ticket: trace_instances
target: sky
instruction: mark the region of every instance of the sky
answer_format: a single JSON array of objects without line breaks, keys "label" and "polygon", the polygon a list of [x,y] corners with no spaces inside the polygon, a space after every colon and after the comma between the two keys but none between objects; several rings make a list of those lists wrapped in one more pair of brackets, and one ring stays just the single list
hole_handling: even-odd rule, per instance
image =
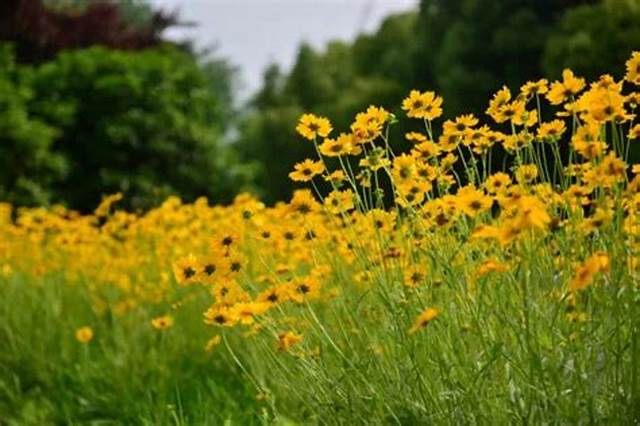
[{"label": "sky", "polygon": [[239,99],[245,100],[260,87],[264,68],[274,61],[288,70],[293,63],[299,44],[304,41],[320,48],[332,39],[351,40],[359,33],[375,31],[385,16],[417,7],[418,0],[150,0],[155,6],[169,10],[178,10],[182,20],[196,24],[193,28],[178,28],[167,31],[166,35],[172,39],[193,38],[199,48],[215,47],[216,54],[227,58],[240,69],[238,91]]}]

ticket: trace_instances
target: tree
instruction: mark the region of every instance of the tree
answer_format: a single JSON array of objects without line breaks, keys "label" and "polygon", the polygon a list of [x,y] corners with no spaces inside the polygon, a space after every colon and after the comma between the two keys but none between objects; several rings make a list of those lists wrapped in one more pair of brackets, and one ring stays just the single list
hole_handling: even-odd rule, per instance
[{"label": "tree", "polygon": [[61,50],[84,48],[96,45],[119,49],[136,50],[157,46],[163,43],[162,32],[177,23],[177,16],[161,11],[154,11],[147,5],[137,0],[128,0],[117,2],[102,0],[88,0],[83,1],[3,0],[0,5],[0,42],[11,42],[16,46],[17,62],[22,63],[39,63],[52,59]]},{"label": "tree", "polygon": [[211,75],[207,75],[189,54],[167,46],[138,52],[114,51],[99,47],[63,52],[54,60],[33,68],[16,65],[3,54],[5,65],[0,80],[0,102],[6,106],[0,116],[2,162],[7,162],[2,175],[0,198],[25,204],[63,202],[75,209],[90,210],[99,202],[101,194],[124,191],[132,208],[145,208],[174,193],[191,200],[204,194],[227,202],[242,183],[245,172],[237,163],[230,149],[222,143],[229,107],[225,92],[219,98],[212,90]]},{"label": "tree", "polygon": [[12,48],[0,45],[0,118],[0,199],[16,204],[42,204],[50,202],[52,185],[64,177],[67,170],[67,163],[62,155],[52,152],[53,144],[59,133],[57,129],[32,113],[29,108],[34,101],[34,93],[30,84],[31,70],[22,68],[15,64]]},{"label": "tree", "polygon": [[616,77],[620,79],[624,71],[622,66],[633,50],[640,50],[640,0],[608,0],[601,3],[584,5],[571,10],[562,18],[557,29],[547,41],[543,59],[544,68],[547,75],[559,76],[564,68],[571,68],[577,73],[590,79],[594,79],[613,70],[618,70]]}]

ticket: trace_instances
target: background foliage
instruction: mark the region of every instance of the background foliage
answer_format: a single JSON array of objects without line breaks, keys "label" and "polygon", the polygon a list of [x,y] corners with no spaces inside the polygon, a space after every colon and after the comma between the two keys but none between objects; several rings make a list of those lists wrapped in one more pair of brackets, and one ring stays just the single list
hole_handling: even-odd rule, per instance
[{"label": "background foliage", "polygon": [[[2,47],[0,77],[0,125],[1,153],[0,199],[21,204],[63,203],[82,210],[92,209],[102,193],[125,191],[131,207],[146,208],[172,192],[189,200],[202,194],[223,202],[242,189],[251,189],[269,203],[289,197],[294,187],[287,176],[296,161],[312,153],[312,145],[300,142],[292,124],[301,113],[310,111],[330,117],[338,129],[347,129],[355,113],[374,103],[400,115],[399,101],[411,88],[434,90],[443,96],[446,117],[466,112],[483,115],[487,100],[503,83],[516,90],[522,82],[544,75],[559,77],[563,68],[570,67],[580,75],[592,79],[610,70],[622,71],[625,58],[640,45],[640,0],[582,0],[570,2],[558,0],[422,0],[417,11],[388,17],[374,34],[360,34],[353,42],[331,42],[321,51],[303,43],[292,68],[285,72],[275,64],[265,70],[263,86],[242,111],[234,110],[233,90],[234,70],[225,59],[200,54],[187,44],[178,45],[162,40],[162,31],[179,22],[176,16],[154,10],[143,2],[11,0],[0,5],[0,41],[14,48]],[[399,142],[408,128],[404,125],[393,127],[391,136]]]},{"label": "background foliage", "polygon": [[[272,201],[288,197],[294,187],[286,176],[298,159],[312,154],[313,147],[300,141],[293,131],[291,121],[302,111],[311,111],[331,117],[337,129],[345,130],[355,114],[370,104],[380,105],[397,114],[401,114],[399,102],[413,88],[432,90],[443,96],[445,117],[468,112],[483,116],[487,101],[504,83],[515,91],[525,81],[546,75],[559,78],[563,68],[569,67],[582,76],[592,79],[611,70],[617,70],[616,79],[622,76],[625,60],[632,50],[640,48],[640,4],[638,0],[575,1],[571,2],[551,0],[421,0],[418,12],[388,17],[376,33],[360,35],[353,43],[331,43],[321,52],[303,44],[291,72],[283,73],[274,66],[265,72],[263,89],[255,96],[251,111],[245,116],[238,145],[243,161],[254,161],[259,167],[256,184],[265,200]],[[391,135],[400,144],[407,127],[397,127]]]},{"label": "background foliage", "polygon": [[149,11],[148,7],[134,1],[120,4],[95,2],[81,7],[73,2],[49,8],[40,1],[22,0],[5,12],[2,37],[11,44],[3,44],[0,74],[0,103],[6,105],[0,117],[2,170],[0,174],[0,199],[19,204],[44,204],[60,201],[76,209],[89,210],[99,203],[101,194],[123,191],[132,208],[146,208],[176,193],[189,200],[204,195],[223,201],[228,200],[241,185],[243,172],[222,140],[230,122],[233,69],[226,61],[215,58],[201,60],[186,46],[177,46],[160,40],[160,31],[172,22],[170,17]]}]

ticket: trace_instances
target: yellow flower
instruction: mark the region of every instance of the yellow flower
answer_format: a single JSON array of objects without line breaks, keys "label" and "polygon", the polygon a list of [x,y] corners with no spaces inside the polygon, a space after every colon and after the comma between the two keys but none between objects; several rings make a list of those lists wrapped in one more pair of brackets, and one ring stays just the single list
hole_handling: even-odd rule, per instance
[{"label": "yellow flower", "polygon": [[584,79],[576,77],[572,71],[568,69],[565,69],[562,74],[563,80],[553,82],[549,91],[547,94],[547,99],[554,105],[558,105],[564,102],[571,97],[574,96],[584,88],[586,84]]},{"label": "yellow flower", "polygon": [[527,117],[526,114],[526,106],[524,101],[518,100],[503,105],[501,109],[496,113],[496,121],[499,123],[507,121],[510,121],[518,125],[522,125]]},{"label": "yellow flower", "polygon": [[354,208],[354,200],[355,194],[350,190],[343,191],[333,191],[324,199],[324,204],[329,212],[333,214],[338,214],[346,212]]},{"label": "yellow flower", "polygon": [[323,143],[319,147],[320,153],[327,157],[334,157],[358,153],[352,142],[353,141],[352,136],[343,133],[336,139],[325,139]]},{"label": "yellow flower", "polygon": [[296,333],[291,331],[286,332],[282,333],[278,336],[278,343],[277,350],[281,352],[287,351],[294,345],[300,343],[303,339],[302,335]]},{"label": "yellow flower", "polygon": [[4,277],[5,278],[9,278],[11,275],[13,271],[13,270],[10,264],[7,263],[2,266],[2,268],[0,268],[0,276]]},{"label": "yellow flower", "polygon": [[186,285],[191,284],[197,282],[198,278],[198,270],[200,269],[200,265],[195,256],[191,254],[186,257],[179,259],[173,266],[174,274],[177,282],[181,285]]},{"label": "yellow flower", "polygon": [[94,214],[97,217],[104,217],[108,215],[112,205],[123,198],[122,193],[117,193],[115,194],[109,195],[103,198],[103,199],[99,206],[95,209]]},{"label": "yellow flower", "polygon": [[448,120],[443,124],[443,133],[447,135],[454,135],[459,137],[464,135],[467,130],[473,127],[478,124],[478,119],[472,114],[467,114],[456,117],[454,121]]},{"label": "yellow flower", "polygon": [[535,82],[529,81],[522,86],[521,87],[521,94],[525,96],[525,98],[529,98],[537,94],[544,94],[548,92],[548,79],[541,79]]},{"label": "yellow flower", "polygon": [[409,287],[415,288],[425,283],[427,275],[427,271],[425,265],[415,265],[408,268],[403,271],[404,277],[404,284]]},{"label": "yellow flower", "polygon": [[515,172],[516,179],[519,183],[524,184],[530,183],[538,177],[538,167],[534,164],[527,164],[518,167]]},{"label": "yellow flower", "polygon": [[357,114],[355,120],[350,127],[352,132],[354,144],[362,144],[371,141],[380,136],[384,125],[390,118],[390,114],[382,108],[370,106],[366,112]]},{"label": "yellow flower", "polygon": [[339,184],[345,181],[346,179],[346,174],[341,170],[335,170],[335,171],[328,175],[324,177],[324,180],[335,184]]},{"label": "yellow flower", "polygon": [[510,102],[512,96],[510,91],[508,87],[504,86],[496,93],[495,93],[489,104],[489,106],[485,112],[492,117],[497,123],[502,123],[507,119],[502,113],[503,108]]},{"label": "yellow flower", "polygon": [[537,131],[537,135],[538,139],[550,141],[557,141],[562,135],[566,130],[566,126],[564,121],[556,119],[550,122],[542,123]]},{"label": "yellow flower", "polygon": [[584,263],[577,268],[574,276],[569,283],[569,291],[574,292],[586,289],[590,285],[597,274],[608,272],[610,268],[609,256],[604,252],[599,251],[595,253],[587,259],[586,259]]},{"label": "yellow flower", "polygon": [[405,137],[408,141],[416,143],[420,143],[425,142],[429,139],[423,134],[418,132],[409,132],[405,134]]},{"label": "yellow flower", "polygon": [[248,325],[252,324],[257,316],[262,314],[269,310],[272,305],[271,303],[259,302],[248,302],[244,303],[240,303],[236,304],[230,309],[230,313],[231,317],[237,318],[241,324]]},{"label": "yellow flower", "polygon": [[428,91],[423,93],[416,90],[412,90],[407,98],[404,99],[402,105],[402,109],[407,111],[407,117],[432,120],[438,117],[442,114],[442,109],[441,107],[443,99],[432,91]]},{"label": "yellow flower", "polygon": [[398,186],[397,189],[397,194],[396,201],[400,206],[405,208],[415,206],[424,201],[426,192],[430,191],[432,189],[432,185],[428,182],[418,180],[414,180]]},{"label": "yellow flower", "polygon": [[630,140],[634,140],[640,138],[640,124],[636,124],[633,128],[631,128],[628,135],[628,139]]},{"label": "yellow flower", "polygon": [[173,326],[174,322],[174,320],[171,316],[167,315],[157,317],[151,320],[151,324],[155,329],[160,330],[165,330]]},{"label": "yellow flower", "polygon": [[303,114],[299,120],[296,130],[300,135],[309,140],[313,140],[317,137],[327,137],[333,129],[330,122],[327,118],[315,116],[314,114]]},{"label": "yellow flower", "polygon": [[94,333],[91,327],[85,326],[76,330],[75,335],[76,339],[80,342],[85,344],[90,342],[93,338],[94,337]]},{"label": "yellow flower", "polygon": [[509,265],[505,263],[500,262],[493,260],[487,260],[481,264],[476,272],[476,276],[480,277],[485,275],[491,272],[504,272],[509,270]]},{"label": "yellow flower", "polygon": [[634,51],[630,59],[626,63],[626,70],[625,79],[633,84],[640,85],[640,51]]},{"label": "yellow flower", "polygon": [[289,204],[291,211],[302,215],[306,215],[314,212],[319,210],[319,203],[315,199],[310,190],[296,190]]},{"label": "yellow flower", "polygon": [[431,159],[437,156],[441,151],[440,147],[435,143],[431,141],[425,141],[414,146],[414,147],[411,151],[411,155],[420,160],[426,162]]},{"label": "yellow flower", "polygon": [[289,174],[290,179],[294,181],[301,182],[307,182],[313,179],[314,176],[321,174],[324,170],[324,166],[322,162],[307,159],[302,162],[298,163],[294,166],[294,171]]},{"label": "yellow flower", "polygon": [[206,324],[220,326],[231,327],[238,323],[238,318],[228,307],[224,306],[216,306],[214,305],[207,310],[204,314],[204,321]]},{"label": "yellow flower", "polygon": [[311,277],[305,277],[301,278],[297,278],[289,283],[290,289],[290,299],[298,303],[303,303],[304,301],[318,297],[319,293],[320,285],[319,281],[315,278]]},{"label": "yellow flower", "polygon": [[508,188],[511,183],[511,179],[509,175],[502,172],[498,172],[488,177],[484,183],[484,185],[487,191],[492,194],[496,194],[500,193],[504,191]]},{"label": "yellow flower", "polygon": [[434,308],[426,308],[421,314],[417,316],[414,323],[410,329],[409,328],[409,333],[412,334],[427,326],[429,322],[435,319],[440,313],[438,309]]},{"label": "yellow flower", "polygon": [[396,185],[401,185],[415,177],[416,171],[415,159],[409,155],[403,154],[396,157],[393,161],[393,165],[392,174]]},{"label": "yellow flower", "polygon": [[493,199],[485,194],[481,191],[472,186],[467,186],[460,189],[456,195],[457,199],[457,204],[461,211],[463,212],[468,216],[472,218],[490,209],[493,203]]}]

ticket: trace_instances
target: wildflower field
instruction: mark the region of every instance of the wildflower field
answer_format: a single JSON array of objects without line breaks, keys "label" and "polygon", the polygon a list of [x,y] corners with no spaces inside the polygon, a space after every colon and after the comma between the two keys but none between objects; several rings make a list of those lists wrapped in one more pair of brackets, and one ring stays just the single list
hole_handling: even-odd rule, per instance
[{"label": "wildflower field", "polygon": [[[138,215],[118,209],[119,194],[106,197],[93,214],[85,215],[62,208],[16,208],[0,205],[0,424],[508,424],[632,424],[640,422],[640,167],[629,159],[630,148],[640,137],[636,114],[640,100],[640,52],[627,61],[623,80],[606,75],[590,83],[566,69],[559,81],[526,82],[517,93],[503,86],[489,102],[486,117],[463,115],[451,120],[441,119],[443,99],[433,92],[412,91],[403,102],[403,118],[374,105],[357,115],[350,129],[334,130],[328,118],[305,113],[296,124],[302,143],[315,145],[317,157],[297,163],[289,178],[307,185],[287,201],[268,207],[250,195],[239,195],[230,206],[211,206],[205,198],[188,205],[173,197],[154,209]],[[416,124],[405,140],[389,140],[389,130],[400,118]]]}]

